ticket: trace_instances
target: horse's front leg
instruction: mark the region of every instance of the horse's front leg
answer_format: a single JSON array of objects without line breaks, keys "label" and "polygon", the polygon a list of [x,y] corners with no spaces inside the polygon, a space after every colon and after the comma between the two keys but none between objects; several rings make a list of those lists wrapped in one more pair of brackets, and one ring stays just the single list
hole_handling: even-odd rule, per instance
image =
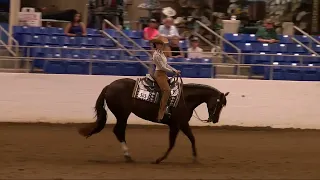
[{"label": "horse's front leg", "polygon": [[193,158],[194,163],[198,163],[197,155],[197,151],[195,142],[195,138],[190,127],[188,123],[184,123],[184,124],[180,126],[181,131],[187,136],[191,143],[192,148],[192,152]]},{"label": "horse's front leg", "polygon": [[170,130],[169,131],[169,147],[163,156],[159,158],[155,161],[155,164],[158,164],[167,158],[169,154],[173,148],[175,144],[177,136],[179,132],[179,128],[175,125],[171,124],[172,125],[169,125]]}]

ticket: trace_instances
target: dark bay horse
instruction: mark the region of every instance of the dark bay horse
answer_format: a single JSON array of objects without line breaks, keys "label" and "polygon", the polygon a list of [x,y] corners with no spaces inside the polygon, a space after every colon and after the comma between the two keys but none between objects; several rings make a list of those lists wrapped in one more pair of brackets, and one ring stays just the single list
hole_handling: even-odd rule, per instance
[{"label": "dark bay horse", "polygon": [[[128,117],[132,113],[141,118],[146,120],[155,122],[157,116],[159,105],[138,99],[132,97],[136,82],[136,80],[126,78],[122,78],[114,81],[103,89],[98,98],[95,105],[96,117],[97,117],[96,122],[85,127],[79,129],[79,132],[82,136],[89,137],[94,134],[99,133],[105,126],[107,119],[107,112],[105,109],[105,103],[110,110],[115,116],[117,121],[113,131],[116,137],[120,143],[124,152],[124,156],[127,162],[132,162],[132,160],[127,147],[125,135]],[[194,158],[194,161],[197,161],[197,153],[194,136],[189,125],[189,122],[193,114],[194,109],[202,103],[206,103],[207,105],[209,117],[208,121],[214,123],[218,122],[222,108],[226,106],[227,102],[226,97],[230,92],[223,93],[216,89],[207,85],[195,84],[184,84],[183,87],[181,96],[176,107],[172,109],[170,119],[166,122],[162,123],[169,126],[169,147],[163,155],[154,162],[159,163],[165,159],[166,159],[175,144],[176,138],[180,130],[187,136],[191,143],[192,147],[192,154]]]}]

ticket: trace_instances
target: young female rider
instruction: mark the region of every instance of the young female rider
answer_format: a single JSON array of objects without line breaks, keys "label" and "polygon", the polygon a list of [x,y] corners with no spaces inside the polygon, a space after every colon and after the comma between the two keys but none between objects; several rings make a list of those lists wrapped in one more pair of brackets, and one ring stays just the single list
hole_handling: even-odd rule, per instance
[{"label": "young female rider", "polygon": [[169,43],[167,38],[166,38],[162,36],[159,36],[149,41],[154,45],[155,50],[153,54],[153,61],[156,66],[156,69],[154,75],[156,81],[161,89],[162,97],[160,101],[160,106],[158,114],[157,121],[160,122],[164,117],[167,105],[168,100],[170,96],[170,88],[169,86],[167,72],[175,73],[176,75],[180,75],[181,72],[170,66],[167,62],[167,58],[164,53],[163,51],[167,43],[168,44]]}]

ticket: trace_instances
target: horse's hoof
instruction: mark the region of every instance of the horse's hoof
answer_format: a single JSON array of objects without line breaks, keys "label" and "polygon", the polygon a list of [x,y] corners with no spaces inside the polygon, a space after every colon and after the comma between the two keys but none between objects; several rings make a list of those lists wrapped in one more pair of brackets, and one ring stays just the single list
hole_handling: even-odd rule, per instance
[{"label": "horse's hoof", "polygon": [[160,164],[161,160],[162,159],[158,159],[155,161],[151,163],[153,164]]},{"label": "horse's hoof", "polygon": [[129,156],[125,156],[125,159],[126,163],[134,163],[135,161]]}]

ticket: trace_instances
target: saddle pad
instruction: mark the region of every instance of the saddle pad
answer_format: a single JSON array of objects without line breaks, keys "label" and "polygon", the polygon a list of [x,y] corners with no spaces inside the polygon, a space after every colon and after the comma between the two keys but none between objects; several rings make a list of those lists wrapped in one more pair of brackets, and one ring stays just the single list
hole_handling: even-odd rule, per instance
[{"label": "saddle pad", "polygon": [[[156,104],[160,103],[161,96],[161,92],[159,87],[155,81],[153,81],[146,77],[142,78],[137,78],[132,97],[134,98]],[[171,107],[175,107],[177,106],[180,99],[181,91],[181,85],[178,81],[174,83],[170,83],[170,87],[171,91],[167,106]]]}]

